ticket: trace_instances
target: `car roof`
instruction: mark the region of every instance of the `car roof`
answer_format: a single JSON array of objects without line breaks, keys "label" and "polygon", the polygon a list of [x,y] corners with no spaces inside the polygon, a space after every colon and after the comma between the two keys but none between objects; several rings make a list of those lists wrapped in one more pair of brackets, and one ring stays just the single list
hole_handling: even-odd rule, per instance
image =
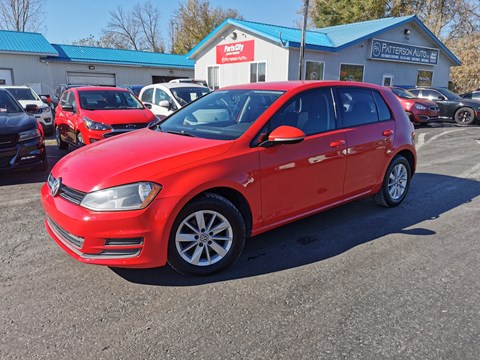
[{"label": "car roof", "polygon": [[193,83],[186,83],[181,82],[177,83],[161,83],[153,84],[145,86],[145,88],[163,87],[168,89],[175,88],[182,88],[180,87],[190,88],[194,87],[197,88],[208,89],[208,88],[199,84]]},{"label": "car roof", "polygon": [[386,88],[384,87],[369,83],[347,81],[313,80],[295,80],[291,81],[271,82],[261,82],[229,86],[219,89],[222,90],[240,90],[244,89],[261,90],[268,90],[287,91],[298,88],[330,87],[339,86],[346,87],[350,86],[357,87],[374,88],[378,90]]},{"label": "car roof", "polygon": [[13,88],[26,89],[30,89],[30,87],[25,85],[21,86],[17,86],[5,85],[0,85],[0,88]]},{"label": "car roof", "polygon": [[82,87],[77,87],[69,89],[69,90],[86,91],[106,90],[109,91],[116,91],[129,92],[127,89],[123,88],[115,87],[95,86],[80,86]]}]

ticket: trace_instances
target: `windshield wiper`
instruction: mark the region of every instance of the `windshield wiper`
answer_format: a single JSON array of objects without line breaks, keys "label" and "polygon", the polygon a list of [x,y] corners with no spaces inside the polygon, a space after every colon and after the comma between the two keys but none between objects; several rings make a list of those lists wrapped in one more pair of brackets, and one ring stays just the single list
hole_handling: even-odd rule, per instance
[{"label": "windshield wiper", "polygon": [[179,135],[192,137],[196,137],[196,136],[190,133],[188,133],[183,130],[179,131],[169,130],[163,130],[161,129],[162,132],[166,132],[167,133]]}]

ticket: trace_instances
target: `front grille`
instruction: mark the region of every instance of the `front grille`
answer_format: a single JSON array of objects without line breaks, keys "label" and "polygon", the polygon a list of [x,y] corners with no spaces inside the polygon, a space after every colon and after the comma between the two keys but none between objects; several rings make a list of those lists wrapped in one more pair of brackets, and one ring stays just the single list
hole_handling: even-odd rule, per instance
[{"label": "front grille", "polygon": [[0,148],[10,148],[16,145],[18,138],[18,134],[16,133],[13,133],[9,134],[0,134]]},{"label": "front grille", "polygon": [[[69,187],[63,184],[62,183],[57,194],[59,196],[68,201],[73,203],[77,205],[80,205],[86,195],[86,193]],[[50,174],[47,181],[49,188],[51,189],[53,184],[56,179]]]},{"label": "front grille", "polygon": [[115,130],[124,131],[129,131],[143,128],[147,127],[148,123],[132,123],[128,124],[115,124],[110,126]]},{"label": "front grille", "polygon": [[53,220],[48,217],[47,216],[47,221],[50,227],[55,233],[64,243],[68,243],[78,249],[82,248],[84,242],[84,238],[80,237],[78,237],[68,232],[56,224]]}]

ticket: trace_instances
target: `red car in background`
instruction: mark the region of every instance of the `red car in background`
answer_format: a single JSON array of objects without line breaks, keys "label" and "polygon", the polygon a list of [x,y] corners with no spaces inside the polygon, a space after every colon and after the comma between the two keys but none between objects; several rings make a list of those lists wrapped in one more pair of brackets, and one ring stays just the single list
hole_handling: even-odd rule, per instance
[{"label": "red car in background", "polygon": [[147,128],[102,141],[80,149],[61,159],[54,167],[41,191],[42,202],[46,215],[46,229],[63,250],[76,259],[86,263],[118,267],[145,268],[162,266],[168,263],[179,272],[197,275],[212,274],[232,264],[240,254],[246,239],[290,222],[359,198],[370,196],[381,206],[395,207],[405,199],[416,164],[413,127],[400,104],[391,91],[384,87],[358,82],[318,81],[294,81],[271,83],[255,83],[228,87],[208,94],[187,105],[163,120],[157,120]]},{"label": "red car in background", "polygon": [[55,125],[55,133],[58,147],[65,150],[69,144],[78,147],[133,130],[147,127],[149,123],[156,119],[155,115],[148,109],[128,90],[119,88],[101,87],[77,87],[66,90],[62,95],[56,110]]},{"label": "red car in background", "polygon": [[439,107],[435,102],[425,99],[421,99],[416,96],[410,92],[402,88],[398,87],[391,87],[393,92],[399,100],[410,119],[414,124],[426,124],[426,123],[439,120],[439,116],[440,112]]}]

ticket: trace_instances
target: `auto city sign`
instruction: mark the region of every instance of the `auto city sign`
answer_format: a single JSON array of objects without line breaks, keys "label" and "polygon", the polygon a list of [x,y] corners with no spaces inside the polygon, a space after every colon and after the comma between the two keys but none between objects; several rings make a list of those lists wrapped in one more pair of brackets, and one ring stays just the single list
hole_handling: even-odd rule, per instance
[{"label": "auto city sign", "polygon": [[437,65],[438,61],[439,50],[425,47],[415,46],[399,43],[386,41],[377,39],[373,39],[372,44],[372,52],[371,57],[372,59],[392,61],[402,62],[417,63],[428,65]]},{"label": "auto city sign", "polygon": [[254,61],[254,40],[250,40],[246,41],[233,43],[217,45],[216,48],[216,60],[217,64],[225,64],[232,63]]}]

